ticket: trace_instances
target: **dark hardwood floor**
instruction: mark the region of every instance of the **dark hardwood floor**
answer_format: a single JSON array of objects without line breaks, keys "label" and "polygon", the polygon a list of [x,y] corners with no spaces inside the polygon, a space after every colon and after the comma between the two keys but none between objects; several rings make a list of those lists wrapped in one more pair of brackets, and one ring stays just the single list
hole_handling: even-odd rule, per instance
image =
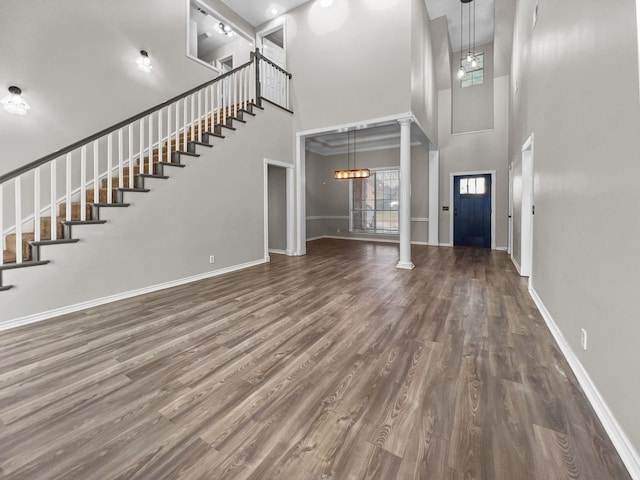
[{"label": "dark hardwood floor", "polygon": [[529,479],[630,479],[621,462],[506,254],[482,249],[413,247],[415,271],[396,270],[397,245],[324,240],[309,243],[307,257],[273,256],[270,264],[87,310],[0,334],[0,479],[249,479],[253,480],[450,479],[524,480]]}]

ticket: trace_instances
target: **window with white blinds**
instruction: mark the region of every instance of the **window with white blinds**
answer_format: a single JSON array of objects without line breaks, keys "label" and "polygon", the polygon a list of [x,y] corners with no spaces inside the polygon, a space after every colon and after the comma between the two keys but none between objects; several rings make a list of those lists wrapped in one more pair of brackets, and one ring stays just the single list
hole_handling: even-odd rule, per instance
[{"label": "window with white blinds", "polygon": [[362,179],[351,179],[351,232],[398,234],[399,182],[399,170],[395,167],[385,169],[372,169],[370,177]]}]

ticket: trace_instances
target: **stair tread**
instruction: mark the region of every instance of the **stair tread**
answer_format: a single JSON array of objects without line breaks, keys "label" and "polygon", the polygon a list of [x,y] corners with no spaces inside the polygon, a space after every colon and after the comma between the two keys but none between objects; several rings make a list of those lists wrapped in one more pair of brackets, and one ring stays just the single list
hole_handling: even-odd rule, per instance
[{"label": "stair tread", "polygon": [[5,291],[9,290],[13,288],[13,285],[3,285],[5,286],[0,286],[0,291]]},{"label": "stair tread", "polygon": [[34,261],[28,260],[18,264],[14,262],[12,263],[6,263],[0,266],[0,270],[7,270],[20,268],[24,268],[34,266],[44,265],[50,263],[50,260],[46,260]]},{"label": "stair tread", "polygon": [[142,178],[150,178],[165,179],[169,179],[170,177],[166,175],[145,174],[144,174],[143,174],[138,175]]},{"label": "stair tread", "polygon": [[88,220],[84,221],[78,220],[74,220],[66,221],[61,222],[65,225],[88,225],[103,224],[108,222],[105,220]]},{"label": "stair tread", "polygon": [[186,165],[173,162],[157,162],[159,165],[177,167],[182,168],[186,167]]},{"label": "stair tread", "polygon": [[211,148],[214,146],[208,143],[196,141],[191,141],[189,143],[201,146],[203,146]]},{"label": "stair tread", "polygon": [[186,151],[176,151],[177,154],[182,155],[196,157],[200,157],[200,154],[190,152]]},{"label": "stair tread", "polygon": [[128,203],[98,203],[94,204],[91,204],[95,207],[103,208],[124,207],[128,207],[131,205]]},{"label": "stair tread", "polygon": [[44,239],[46,240],[34,241],[30,243],[34,246],[44,246],[49,245],[68,244],[75,243],[79,242],[79,239],[55,239],[57,240]]},{"label": "stair tread", "polygon": [[213,136],[219,138],[223,138],[221,139],[227,138],[223,135],[212,131],[207,131],[202,133],[208,135]]},{"label": "stair tread", "polygon": [[126,188],[122,187],[124,188],[117,188],[118,191],[125,192],[137,192],[146,193],[151,191],[150,189],[144,188]]}]

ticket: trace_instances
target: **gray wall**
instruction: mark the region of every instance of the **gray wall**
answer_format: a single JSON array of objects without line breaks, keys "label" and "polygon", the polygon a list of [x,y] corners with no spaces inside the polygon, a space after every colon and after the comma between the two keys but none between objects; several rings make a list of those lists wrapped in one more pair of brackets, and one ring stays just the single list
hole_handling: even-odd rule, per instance
[{"label": "gray wall", "polygon": [[[3,280],[18,287],[4,293],[0,299],[0,323],[23,316],[135,290],[264,259],[264,173],[263,165],[264,157],[285,161],[293,156],[292,115],[267,105],[265,110],[236,131],[227,133],[225,139],[217,141],[214,149],[200,149],[201,157],[187,159],[188,167],[181,169],[171,169],[169,180],[151,180],[146,183],[152,191],[146,194],[127,193],[124,200],[133,204],[127,209],[103,209],[100,214],[109,223],[95,226],[74,227],[74,236],[81,239],[80,243],[46,247],[42,254],[52,262],[45,266],[12,270],[3,273]],[[215,264],[209,264],[209,255],[215,255]],[[259,136],[260,142],[246,141]]]},{"label": "gray wall", "polygon": [[[510,149],[515,175],[514,184],[519,188],[521,169],[521,147],[531,132],[535,133],[534,184],[535,217],[532,285],[637,451],[640,451],[640,424],[637,411],[640,386],[638,371],[640,328],[637,299],[640,277],[637,266],[640,225],[638,214],[637,180],[640,176],[639,148],[637,140],[640,123],[636,10],[634,2],[619,0],[604,2],[540,1],[538,26],[532,31],[531,22],[535,0],[519,0],[517,6],[517,43],[514,47]],[[580,346],[580,328],[587,330],[591,344],[586,352]],[[520,235],[516,228],[513,243],[519,245]],[[516,206],[516,226],[520,220],[519,201]],[[519,248],[515,248],[516,259],[520,261]]]},{"label": "gray wall", "polygon": [[[292,109],[296,112],[295,129],[299,131],[342,124],[409,112],[411,107],[411,2],[404,0],[389,0],[385,3],[377,2],[378,8],[372,8],[364,1],[335,0],[330,8],[321,8],[318,2],[308,2],[284,15],[287,27],[287,69],[293,74],[292,93]],[[276,23],[270,22],[255,28],[259,31]],[[389,35],[391,25],[393,34]]]},{"label": "gray wall", "polygon": [[496,203],[493,207],[496,218],[496,248],[506,248],[508,240],[508,138],[509,78],[505,76],[494,79],[494,107],[495,127],[492,131],[464,134],[451,134],[451,90],[443,90],[439,92],[439,119],[440,123],[439,134],[440,166],[440,206],[449,206],[451,210],[444,212],[440,207],[439,243],[450,244],[450,211],[454,208],[450,203],[450,173],[462,172],[496,170]]},{"label": "gray wall", "polygon": [[287,246],[286,243],[286,170],[285,168],[268,165],[268,170],[268,248],[285,251]]},{"label": "gray wall", "polygon": [[[68,0],[63,3],[34,0],[5,0],[0,3],[0,56],[2,63],[0,70],[0,96],[4,96],[9,85],[19,85],[33,108],[27,116],[0,114],[0,144],[2,148],[1,175],[85,137],[213,78],[213,71],[186,57],[186,2],[169,0],[140,0],[136,2],[116,1],[106,3],[98,0]],[[137,69],[136,60],[141,49],[146,49],[152,58],[153,72],[148,74]]]},{"label": "gray wall", "polygon": [[434,45],[432,39],[431,23],[424,0],[412,0],[411,25],[411,109],[418,122],[425,130],[427,137],[433,141],[437,141],[437,115],[438,101],[434,54]]},{"label": "gray wall", "polygon": [[[333,180],[333,170],[345,168],[347,162],[346,154],[323,156],[307,151],[306,156],[306,176],[307,238],[314,238],[326,235],[333,236],[380,239],[398,241],[398,235],[369,235],[361,233],[350,234],[349,229],[349,182]],[[413,146],[411,151],[412,161],[412,186],[411,191],[412,241],[422,243],[428,242],[428,223],[424,220],[428,218],[428,150],[421,146]],[[371,168],[388,167],[398,167],[400,162],[400,152],[398,148],[357,153],[358,166]]]},{"label": "gray wall", "polygon": [[461,83],[457,76],[457,71],[460,65],[460,55],[466,55],[466,51],[454,53],[452,57],[452,107],[453,111],[451,128],[454,133],[476,132],[494,128],[494,67],[493,43],[477,46],[476,51],[484,53],[484,84],[462,88]]},{"label": "gray wall", "polygon": [[233,64],[235,68],[249,61],[253,45],[248,42],[245,38],[238,36],[234,41],[221,46],[210,52],[201,56],[201,59],[209,63],[216,61],[233,54]]}]

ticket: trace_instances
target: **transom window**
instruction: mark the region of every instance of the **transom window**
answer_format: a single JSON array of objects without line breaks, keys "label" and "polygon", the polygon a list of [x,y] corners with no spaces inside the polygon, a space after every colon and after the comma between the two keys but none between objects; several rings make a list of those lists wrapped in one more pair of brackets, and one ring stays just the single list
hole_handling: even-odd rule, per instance
[{"label": "transom window", "polygon": [[351,220],[350,218],[351,232],[398,234],[399,182],[399,170],[395,167],[385,169],[372,169],[370,177],[363,179],[352,179],[351,184]]},{"label": "transom window", "polygon": [[461,64],[465,71],[465,76],[461,80],[461,87],[464,88],[476,85],[481,85],[484,81],[484,53],[476,53],[476,59],[477,63],[476,67],[472,67],[471,62],[468,62],[466,58],[463,58]]},{"label": "transom window", "polygon": [[480,195],[486,193],[486,185],[484,177],[476,177],[472,178],[464,178],[460,179],[460,195],[467,195],[476,194]]}]

